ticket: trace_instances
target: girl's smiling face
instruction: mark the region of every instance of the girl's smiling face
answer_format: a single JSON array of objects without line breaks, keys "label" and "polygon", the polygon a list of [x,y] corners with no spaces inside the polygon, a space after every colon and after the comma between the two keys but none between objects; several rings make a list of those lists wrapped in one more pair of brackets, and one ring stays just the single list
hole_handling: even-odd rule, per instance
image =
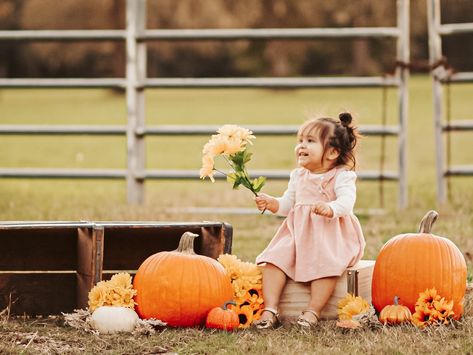
[{"label": "girl's smiling face", "polygon": [[326,152],[323,142],[319,138],[317,134],[319,132],[310,132],[306,135],[302,135],[298,136],[298,143],[295,148],[296,157],[298,165],[314,173],[323,173],[329,170],[333,167],[335,161],[338,156],[338,152],[332,147],[328,147]]}]

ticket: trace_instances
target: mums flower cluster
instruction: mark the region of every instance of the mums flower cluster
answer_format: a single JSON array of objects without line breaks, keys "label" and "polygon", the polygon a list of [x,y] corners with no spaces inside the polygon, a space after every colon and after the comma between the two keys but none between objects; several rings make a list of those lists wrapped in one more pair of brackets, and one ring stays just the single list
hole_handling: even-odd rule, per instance
[{"label": "mums flower cluster", "polygon": [[232,309],[238,314],[240,323],[239,328],[247,328],[251,325],[253,321],[259,319],[264,308],[264,302],[262,292],[262,275],[261,271],[256,264],[241,261],[234,255],[225,254],[219,256],[218,260],[224,267],[231,280],[233,289],[234,299],[236,306]]},{"label": "mums flower cluster", "polygon": [[351,320],[355,316],[369,312],[370,306],[368,302],[360,296],[355,296],[350,293],[346,293],[348,294],[338,302],[338,306],[337,313],[340,320]]},{"label": "mums flower cluster", "polygon": [[229,165],[232,168],[233,172],[226,175],[229,182],[233,183],[233,188],[237,188],[242,184],[256,195],[262,188],[266,179],[262,177],[252,180],[250,178],[245,165],[250,161],[252,154],[247,151],[247,145],[252,143],[252,139],[255,139],[253,132],[245,128],[240,127],[236,125],[225,125],[217,130],[217,134],[211,136],[211,139],[203,146],[202,167],[200,170],[200,178],[204,180],[207,176],[213,182],[215,181],[214,177],[215,171],[215,161],[216,157],[221,156]]},{"label": "mums flower cluster", "polygon": [[120,306],[134,309],[136,304],[133,299],[137,292],[132,285],[132,279],[129,273],[119,273],[112,276],[110,280],[106,281],[101,281],[96,284],[88,294],[88,303],[90,311],[92,312],[97,308],[103,306]]},{"label": "mums flower cluster", "polygon": [[415,305],[415,312],[412,317],[412,323],[418,327],[423,328],[427,326],[434,325],[449,324],[451,319],[454,314],[453,307],[453,300],[449,301],[439,295],[436,289],[432,288],[433,289],[427,289],[423,292],[419,294],[419,297]]}]

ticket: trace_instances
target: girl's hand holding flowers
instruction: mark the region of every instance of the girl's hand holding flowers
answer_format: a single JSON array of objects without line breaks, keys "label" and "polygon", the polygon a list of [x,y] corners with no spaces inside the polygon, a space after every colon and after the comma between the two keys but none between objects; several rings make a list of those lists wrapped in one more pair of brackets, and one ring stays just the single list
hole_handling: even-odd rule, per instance
[{"label": "girl's hand holding flowers", "polygon": [[258,210],[263,211],[268,210],[272,212],[272,213],[276,213],[278,211],[279,207],[279,203],[277,199],[266,194],[262,193],[257,196],[254,199],[256,203]]},{"label": "girl's hand holding flowers", "polygon": [[322,216],[325,217],[332,218],[333,216],[333,211],[330,206],[326,203],[322,201],[319,201],[314,204],[313,204],[311,208],[311,212]]}]

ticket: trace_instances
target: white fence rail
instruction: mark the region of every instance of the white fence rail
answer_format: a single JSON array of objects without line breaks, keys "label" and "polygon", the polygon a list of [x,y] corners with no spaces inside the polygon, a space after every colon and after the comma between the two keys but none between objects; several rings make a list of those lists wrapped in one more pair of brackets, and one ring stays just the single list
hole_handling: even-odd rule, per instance
[{"label": "white fence rail", "polygon": [[[394,77],[329,77],[243,78],[146,78],[146,42],[154,40],[213,40],[294,39],[363,38],[396,38],[396,61],[409,63],[409,0],[397,0],[397,27],[332,28],[248,29],[180,29],[172,30],[146,29],[146,0],[126,0],[126,30],[32,30],[0,31],[0,41],[48,41],[109,40],[126,41],[126,78],[65,78],[50,79],[0,78],[0,88],[60,88],[64,87],[87,88],[126,88],[128,126],[74,126],[0,125],[0,134],[65,135],[79,134],[102,135],[127,135],[128,164],[126,170],[96,169],[92,170],[56,169],[0,169],[0,177],[51,178],[127,178],[128,202],[141,203],[144,198],[144,183],[146,179],[195,179],[198,175],[197,171],[165,170],[145,170],[144,138],[148,135],[198,135],[214,133],[217,127],[207,126],[146,126],[144,116],[144,88],[299,88],[332,87],[398,87],[398,126],[360,126],[363,135],[398,136],[398,172],[360,172],[360,178],[370,180],[396,180],[399,184],[399,207],[407,207],[406,157],[407,89],[408,71],[407,67],[397,67]],[[249,126],[257,135],[293,135],[298,131],[296,126]],[[288,179],[289,171],[266,171],[253,172],[274,179]]]}]

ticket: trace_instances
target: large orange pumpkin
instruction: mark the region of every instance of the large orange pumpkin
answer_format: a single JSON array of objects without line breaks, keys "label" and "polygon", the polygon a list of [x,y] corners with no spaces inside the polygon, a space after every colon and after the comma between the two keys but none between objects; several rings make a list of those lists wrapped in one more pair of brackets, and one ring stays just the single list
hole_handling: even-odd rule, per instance
[{"label": "large orange pumpkin", "polygon": [[187,232],[182,235],[178,248],[174,251],[156,253],[145,260],[139,268],[134,279],[134,288],[138,291],[135,299],[137,303],[136,310],[140,317],[144,319],[154,318],[166,322],[171,326],[194,326],[203,324],[209,311],[213,308],[222,304],[233,296],[231,282],[222,265],[212,258],[196,254],[193,249],[193,242],[196,234]]},{"label": "large orange pumpkin", "polygon": [[390,304],[395,296],[399,297],[404,305],[408,307],[413,314],[415,310],[415,305],[420,293],[427,289],[436,288],[439,294],[447,300],[453,300],[456,320],[463,314],[463,299],[465,294],[467,270],[465,260],[459,249],[449,239],[431,234],[431,228],[438,216],[437,212],[429,211],[421,221],[419,233],[411,233],[398,235],[390,239],[382,248],[376,260],[372,281],[372,304],[379,313],[386,306]]}]

